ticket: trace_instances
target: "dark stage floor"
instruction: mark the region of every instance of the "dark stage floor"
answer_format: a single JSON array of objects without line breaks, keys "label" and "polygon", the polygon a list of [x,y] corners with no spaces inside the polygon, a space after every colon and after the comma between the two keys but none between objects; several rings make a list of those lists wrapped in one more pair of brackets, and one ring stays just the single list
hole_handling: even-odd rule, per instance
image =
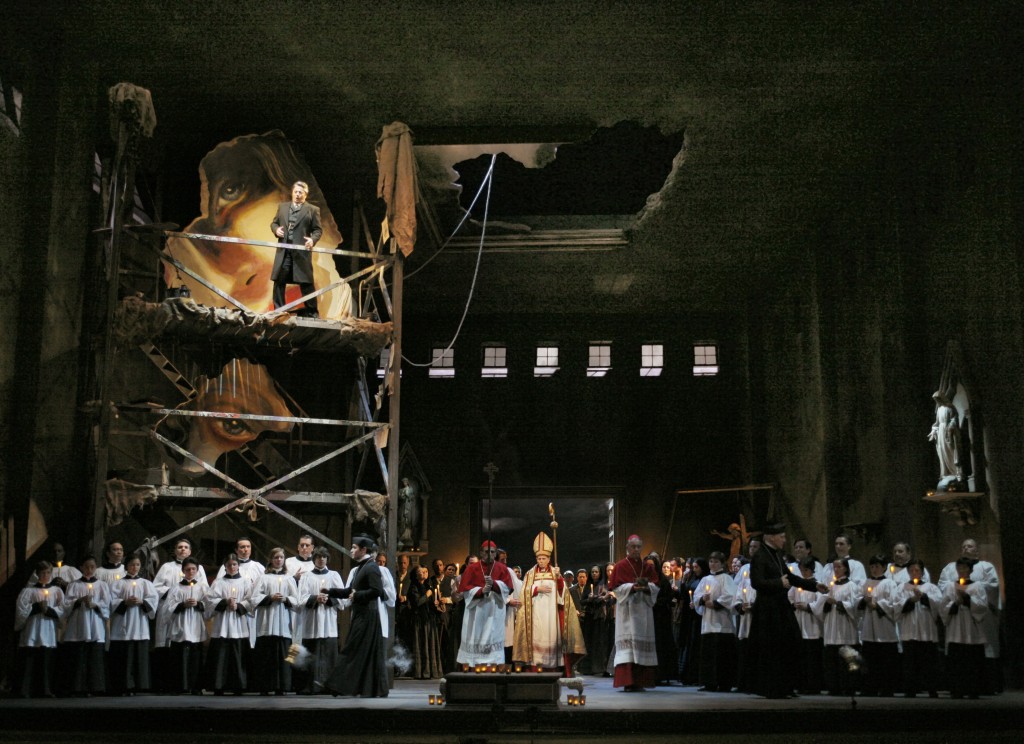
[{"label": "dark stage floor", "polygon": [[663,687],[637,694],[614,690],[609,679],[585,678],[586,708],[567,708],[564,688],[558,709],[512,709],[496,711],[489,707],[428,706],[428,695],[438,691],[438,682],[399,680],[387,699],[334,698],[327,696],[138,696],[130,698],[0,699],[0,740],[6,742],[92,742],[130,740],[156,744],[163,742],[331,742],[453,742],[606,741],[657,742],[680,741],[747,742],[753,734],[760,742],[827,741],[831,744],[871,740],[874,744],[924,742],[1019,742],[1024,740],[1024,692],[1013,691],[975,701],[948,699],[858,698],[855,710],[847,698],[809,697],[780,701],[733,693],[702,693],[691,687]]}]

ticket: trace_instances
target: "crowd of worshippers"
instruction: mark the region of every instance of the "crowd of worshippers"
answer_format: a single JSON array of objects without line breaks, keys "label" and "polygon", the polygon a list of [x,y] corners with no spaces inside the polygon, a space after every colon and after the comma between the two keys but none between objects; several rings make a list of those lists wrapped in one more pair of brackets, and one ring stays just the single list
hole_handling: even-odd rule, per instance
[{"label": "crowd of worshippers", "polygon": [[[15,629],[21,632],[12,692],[21,696],[240,693],[387,696],[391,676],[431,680],[483,664],[509,664],[509,669],[613,677],[615,686],[633,692],[660,685],[693,686],[702,691],[757,693],[771,698],[814,694],[883,696],[949,693],[954,699],[1000,692],[998,620],[999,580],[993,564],[979,559],[976,541],[964,540],[960,557],[942,568],[936,583],[906,542],[895,545],[891,556],[874,555],[864,564],[852,557],[853,540],[846,534],[835,537],[835,554],[822,564],[806,539],[796,540],[788,554],[782,529],[749,541],[744,555],[662,559],[657,553],[643,554],[639,536],[630,536],[623,560],[563,572],[552,564],[552,539],[542,532],[534,540],[534,563],[526,571],[490,540],[461,564],[437,559],[420,566],[401,553],[393,570],[371,536],[356,536],[351,550],[355,564],[346,578],[328,567],[329,551],[302,534],[294,556],[274,547],[263,564],[253,558],[252,540],[242,536],[210,580],[185,537],[174,542],[174,556],[146,579],[142,554],[125,557],[121,543],[107,543],[101,563],[90,555],[69,566],[61,546],[54,545],[53,561],[41,561],[17,601]],[[785,658],[788,676],[771,672],[769,660],[787,654],[786,623],[793,623],[793,656]],[[348,633],[342,644],[339,620],[345,610],[352,610]],[[395,648],[386,659],[392,633]]]}]

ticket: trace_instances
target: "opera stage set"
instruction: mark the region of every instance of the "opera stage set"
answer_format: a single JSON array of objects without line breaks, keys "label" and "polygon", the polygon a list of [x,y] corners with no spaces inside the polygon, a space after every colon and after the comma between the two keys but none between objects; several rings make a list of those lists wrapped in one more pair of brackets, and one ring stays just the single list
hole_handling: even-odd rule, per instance
[{"label": "opera stage set", "polygon": [[[93,1],[20,7],[0,24],[0,214],[0,238],[0,578],[0,737],[5,741],[397,741],[742,741],[1019,741],[1024,734],[1023,574],[1024,390],[1024,311],[1019,130],[1019,3],[837,6],[769,1],[730,8],[673,2],[517,3],[297,3],[176,3]],[[527,572],[551,502],[562,516],[562,568],[590,570],[622,558],[631,533],[664,557],[743,551],[768,523],[782,520],[825,561],[838,534],[850,534],[862,563],[906,540],[936,578],[970,538],[1001,579],[993,597],[1006,691],[977,700],[807,696],[777,701],[677,684],[626,693],[604,677],[469,668],[432,680],[395,679],[387,698],[162,694],[14,699],[14,602],[35,566],[61,543],[76,560],[117,539],[152,572],[186,535],[209,574],[246,534],[258,559],[306,534],[330,550],[329,568],[348,575],[353,534],[378,535],[389,564],[463,563],[490,536]],[[316,245],[278,241],[270,226],[300,180],[321,224]],[[274,303],[274,276],[286,257],[309,263],[310,276]],[[351,614],[339,613],[343,643]]]}]

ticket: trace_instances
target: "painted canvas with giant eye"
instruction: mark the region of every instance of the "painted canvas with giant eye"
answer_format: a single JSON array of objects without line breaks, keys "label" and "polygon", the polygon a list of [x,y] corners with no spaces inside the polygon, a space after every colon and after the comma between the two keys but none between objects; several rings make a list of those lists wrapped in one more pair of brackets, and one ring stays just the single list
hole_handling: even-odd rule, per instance
[{"label": "painted canvas with giant eye", "polygon": [[[274,130],[263,134],[244,135],[219,144],[202,159],[199,168],[201,184],[200,215],[189,224],[184,232],[188,233],[277,242],[271,227],[278,204],[289,200],[293,183],[301,180],[309,185],[308,202],[319,207],[323,232],[318,247],[335,248],[342,244],[342,235],[312,171],[302,156],[280,130]],[[253,312],[267,312],[273,308],[271,272],[276,251],[273,246],[250,245],[176,236],[167,241],[166,252]],[[231,303],[199,282],[167,265],[164,277],[168,287],[186,285],[197,304],[214,307],[234,307]],[[351,315],[352,292],[345,283],[318,297],[320,318],[335,320]],[[313,252],[314,288],[319,289],[341,281],[333,254]],[[285,299],[290,302],[300,296],[298,286],[289,285]]]}]

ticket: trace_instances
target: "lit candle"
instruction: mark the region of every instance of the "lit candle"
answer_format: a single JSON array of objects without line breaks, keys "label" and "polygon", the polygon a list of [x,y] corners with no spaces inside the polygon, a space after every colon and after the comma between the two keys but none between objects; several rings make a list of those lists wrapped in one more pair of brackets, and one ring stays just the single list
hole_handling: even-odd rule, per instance
[{"label": "lit candle", "polygon": [[136,594],[134,590],[136,588],[137,582],[133,580],[131,585],[133,590],[129,592],[130,596],[134,597],[137,595]]},{"label": "lit candle", "polygon": [[61,561],[57,561],[57,565],[56,563],[58,569],[62,568],[63,562]]},{"label": "lit candle", "polygon": [[915,577],[912,581],[913,585],[915,585],[915,586],[920,584],[920,579],[916,578]]},{"label": "lit candle", "polygon": [[435,695],[432,694],[428,696],[428,704],[430,705],[434,705],[436,699]]},{"label": "lit candle", "polygon": [[115,574],[115,581],[121,580],[120,579],[120,574]]},{"label": "lit candle", "polygon": [[582,694],[578,696],[578,705],[583,706],[585,706],[586,702],[586,696]]},{"label": "lit candle", "polygon": [[958,583],[959,583],[960,586],[964,586],[965,584],[965,580],[964,578],[960,578]]},{"label": "lit candle", "polygon": [[745,579],[748,578],[748,570],[744,570],[743,578]]},{"label": "lit candle", "polygon": [[537,666],[537,671],[538,673],[543,672],[543,667],[540,665]]},{"label": "lit candle", "polygon": [[891,574],[895,574],[896,570],[896,568],[894,564],[890,564],[890,568],[889,566],[890,572]]}]

